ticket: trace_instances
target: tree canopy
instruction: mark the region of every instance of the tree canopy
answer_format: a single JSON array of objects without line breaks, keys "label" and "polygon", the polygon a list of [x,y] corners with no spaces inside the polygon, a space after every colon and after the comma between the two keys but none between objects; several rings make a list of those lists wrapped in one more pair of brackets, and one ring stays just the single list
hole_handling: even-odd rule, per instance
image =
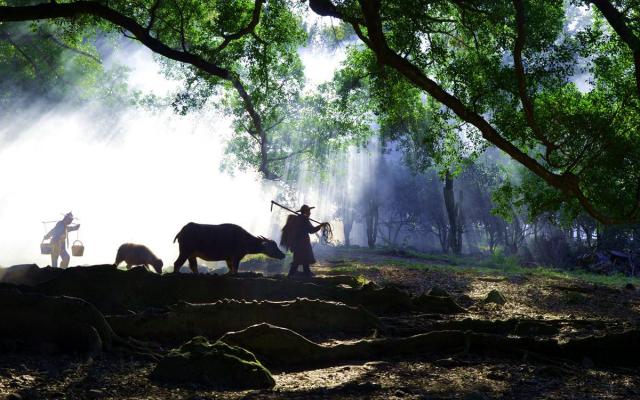
[{"label": "tree canopy", "polygon": [[[267,179],[280,176],[278,163],[294,154],[304,154],[308,141],[292,145],[277,128],[308,129],[316,113],[299,111],[298,107],[322,108],[327,127],[344,129],[328,122],[335,117],[331,110],[363,117],[358,104],[367,104],[381,128],[428,155],[445,154],[444,161],[451,162],[468,146],[472,151],[482,146],[479,137],[506,153],[531,173],[531,180],[545,183],[528,185],[528,193],[545,197],[545,203],[582,209],[604,224],[640,221],[640,173],[635,166],[640,159],[640,3],[636,0],[608,1],[604,0],[542,1],[535,0],[463,1],[310,0],[308,6],[314,13],[342,21],[341,36],[352,30],[359,39],[333,84],[302,102],[300,62],[296,52],[305,40],[302,16],[307,6],[294,0],[188,1],[63,1],[37,4],[29,1],[0,1],[0,21],[56,20],[72,38],[85,28],[119,32],[138,41],[156,53],[187,66],[184,96],[176,100],[177,108],[196,106],[220,87],[234,92],[225,102],[241,135],[234,144],[246,158],[240,161],[255,166]],[[326,140],[327,129],[303,131],[316,142]],[[576,24],[567,10],[581,10],[586,23]],[[348,107],[339,107],[345,93],[352,97]],[[365,87],[365,93],[351,90]]]}]

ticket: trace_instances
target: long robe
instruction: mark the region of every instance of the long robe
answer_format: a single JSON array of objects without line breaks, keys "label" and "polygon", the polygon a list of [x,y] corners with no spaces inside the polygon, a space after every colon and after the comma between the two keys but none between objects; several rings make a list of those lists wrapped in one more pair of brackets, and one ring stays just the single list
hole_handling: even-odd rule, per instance
[{"label": "long robe", "polygon": [[302,215],[298,215],[294,217],[295,219],[295,233],[291,245],[291,250],[293,253],[293,265],[308,265],[316,263],[310,241],[309,235],[317,232],[321,229],[321,225],[314,227],[306,216]]}]

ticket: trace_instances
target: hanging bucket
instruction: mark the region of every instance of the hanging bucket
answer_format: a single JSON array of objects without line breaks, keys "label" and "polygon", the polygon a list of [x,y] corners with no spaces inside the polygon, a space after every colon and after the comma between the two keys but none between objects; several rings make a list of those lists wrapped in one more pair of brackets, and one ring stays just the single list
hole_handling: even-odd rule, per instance
[{"label": "hanging bucket", "polygon": [[78,257],[83,256],[84,251],[84,247],[83,243],[79,240],[75,240],[72,245],[71,247],[72,253],[73,256]]},{"label": "hanging bucket", "polygon": [[41,254],[46,255],[48,255],[52,253],[53,248],[53,244],[52,244],[50,239],[43,239],[43,240],[40,245]]}]

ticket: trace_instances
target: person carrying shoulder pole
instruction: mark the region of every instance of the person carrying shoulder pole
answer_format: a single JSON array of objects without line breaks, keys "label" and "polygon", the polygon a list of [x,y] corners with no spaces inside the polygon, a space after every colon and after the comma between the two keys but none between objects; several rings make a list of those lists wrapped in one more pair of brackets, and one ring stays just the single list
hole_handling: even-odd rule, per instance
[{"label": "person carrying shoulder pole", "polygon": [[294,275],[298,270],[299,265],[303,265],[303,273],[308,276],[312,276],[310,269],[310,265],[316,263],[311,245],[309,235],[317,232],[325,226],[329,225],[326,221],[315,227],[310,222],[311,209],[316,208],[303,205],[298,212],[299,214],[289,216],[285,225],[282,230],[282,235],[281,244],[293,252],[293,260],[288,275],[290,277]]},{"label": "person carrying shoulder pole", "polygon": [[59,267],[64,268],[68,267],[70,260],[70,256],[66,249],[66,245],[67,233],[70,231],[75,231],[79,229],[80,225],[76,224],[72,226],[70,225],[74,218],[71,212],[64,215],[63,219],[57,222],[53,229],[50,230],[44,237],[44,239],[51,239],[52,250],[51,253],[51,266],[56,268],[57,266],[58,257],[61,257],[62,261]]}]

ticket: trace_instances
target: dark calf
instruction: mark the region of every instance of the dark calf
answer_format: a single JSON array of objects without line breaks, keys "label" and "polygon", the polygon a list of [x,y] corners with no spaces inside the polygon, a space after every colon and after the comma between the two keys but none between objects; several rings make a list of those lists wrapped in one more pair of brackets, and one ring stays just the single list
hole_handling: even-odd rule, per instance
[{"label": "dark calf", "polygon": [[230,273],[234,274],[238,272],[239,263],[246,254],[264,254],[272,258],[285,259],[285,254],[281,252],[275,241],[260,237],[255,237],[239,226],[232,224],[209,225],[199,224],[191,222],[183,227],[174,240],[178,240],[179,246],[179,255],[174,264],[174,273],[178,271],[187,259],[192,273],[197,273],[197,258],[209,261],[226,261]]}]

